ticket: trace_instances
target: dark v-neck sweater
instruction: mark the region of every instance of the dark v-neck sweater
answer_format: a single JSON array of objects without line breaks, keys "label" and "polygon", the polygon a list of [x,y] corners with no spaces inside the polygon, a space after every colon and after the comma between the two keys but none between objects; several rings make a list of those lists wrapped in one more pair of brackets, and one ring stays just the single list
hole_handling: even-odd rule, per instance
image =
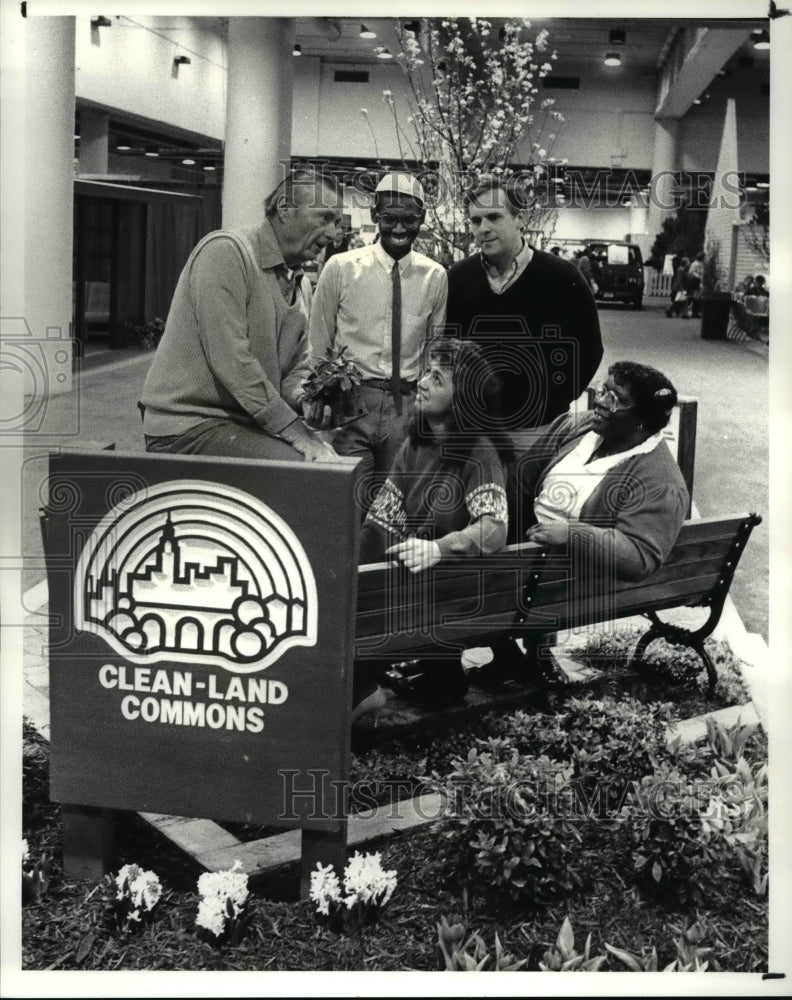
[{"label": "dark v-neck sweater", "polygon": [[509,429],[528,428],[546,424],[567,410],[570,403],[584,391],[598,368],[603,352],[597,309],[589,287],[574,265],[551,254],[534,249],[532,260],[515,282],[503,294],[495,294],[489,286],[480,255],[476,254],[452,266],[449,272],[447,331],[450,335],[473,339],[479,344],[501,379],[501,403]]}]

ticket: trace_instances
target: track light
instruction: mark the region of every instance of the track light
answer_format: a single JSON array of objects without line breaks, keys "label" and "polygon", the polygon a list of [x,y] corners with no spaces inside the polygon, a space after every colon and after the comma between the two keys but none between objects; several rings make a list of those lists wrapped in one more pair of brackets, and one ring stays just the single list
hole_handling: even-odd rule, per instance
[{"label": "track light", "polygon": [[756,29],[750,33],[753,41],[753,47],[758,50],[765,50],[770,48],[770,41],[769,32],[765,29]]},{"label": "track light", "polygon": [[359,37],[365,39],[373,39],[377,37],[376,33],[369,29],[366,25],[361,23]]},{"label": "track light", "polygon": [[605,65],[610,66],[621,66],[621,55],[619,52],[611,51],[606,54],[604,61]]}]

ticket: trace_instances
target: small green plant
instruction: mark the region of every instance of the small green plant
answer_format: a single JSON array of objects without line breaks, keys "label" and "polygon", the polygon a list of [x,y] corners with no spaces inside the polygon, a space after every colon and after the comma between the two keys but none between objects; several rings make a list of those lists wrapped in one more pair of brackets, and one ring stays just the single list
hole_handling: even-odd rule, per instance
[{"label": "small green plant", "polygon": [[580,839],[580,833],[571,818],[574,802],[571,784],[572,768],[551,760],[546,756],[535,758],[520,754],[508,739],[492,738],[482,744],[488,749],[471,748],[466,758],[454,758],[452,771],[445,779],[447,809],[443,823],[444,833],[459,846],[458,863],[466,870],[472,869],[475,877],[489,888],[504,892],[512,898],[542,902],[571,890],[580,882],[572,867],[575,845]]},{"label": "small green plant", "polygon": [[583,953],[578,953],[575,949],[575,936],[569,916],[566,916],[559,931],[555,944],[549,949],[544,952],[543,959],[539,962],[539,966],[542,971],[570,971],[593,972],[599,971],[601,967],[607,960],[607,955],[591,956],[591,933],[587,937]]},{"label": "small green plant", "polygon": [[720,760],[737,762],[743,756],[747,745],[752,736],[759,730],[758,724],[743,724],[739,722],[730,727],[725,727],[712,717],[706,716],[707,738],[709,743]]},{"label": "small green plant", "polygon": [[669,924],[668,929],[679,935],[674,941],[677,957],[660,970],[657,950],[654,944],[650,949],[644,948],[639,954],[605,943],[607,951],[625,965],[629,971],[640,972],[707,972],[709,962],[705,959],[712,951],[712,947],[699,947],[708,932],[706,924],[699,920],[686,929]]},{"label": "small green plant", "polygon": [[634,870],[642,884],[654,894],[682,906],[701,902],[703,897],[700,879],[702,872],[722,858],[723,853],[718,832],[706,826],[703,816],[709,805],[706,798],[713,788],[710,784],[693,781],[666,764],[654,774],[644,777],[636,789],[636,798],[624,808],[632,839]]},{"label": "small green plant", "polygon": [[331,408],[331,427],[342,426],[361,416],[365,411],[359,396],[359,387],[362,380],[362,373],[357,365],[346,356],[347,346],[338,349],[329,347],[324,358],[315,358],[313,370],[303,384],[306,402],[322,402]]},{"label": "small green plant", "polygon": [[490,953],[481,935],[476,930],[466,938],[466,929],[463,923],[456,921],[451,924],[443,914],[440,922],[436,925],[438,933],[438,943],[443,959],[445,971],[493,971],[497,972],[518,971],[525,966],[527,960],[517,960],[510,954],[504,951],[497,932],[494,939],[495,949],[494,958]]},{"label": "small green plant", "polygon": [[140,350],[156,350],[165,328],[165,323],[161,318],[157,317],[143,324],[132,326],[132,332]]},{"label": "small green plant", "polygon": [[31,858],[27,839],[22,840],[22,905],[39,902],[46,895],[49,885],[51,866],[51,859],[47,856],[43,856],[34,862]]}]

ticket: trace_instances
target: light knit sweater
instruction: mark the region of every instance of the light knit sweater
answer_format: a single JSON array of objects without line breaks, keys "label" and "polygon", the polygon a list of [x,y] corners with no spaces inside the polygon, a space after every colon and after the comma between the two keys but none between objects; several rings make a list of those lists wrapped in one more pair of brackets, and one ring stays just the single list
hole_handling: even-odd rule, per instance
[{"label": "light knit sweater", "polygon": [[273,436],[295,420],[309,366],[307,315],[299,294],[293,306],[285,300],[278,278],[285,273],[285,264],[271,225],[266,221],[257,229],[212,232],[198,243],[187,260],[176,288],[165,329],[144,386],[141,402],[145,405],[144,432],[152,436],[178,435],[209,418],[226,418],[252,426],[257,425]]}]

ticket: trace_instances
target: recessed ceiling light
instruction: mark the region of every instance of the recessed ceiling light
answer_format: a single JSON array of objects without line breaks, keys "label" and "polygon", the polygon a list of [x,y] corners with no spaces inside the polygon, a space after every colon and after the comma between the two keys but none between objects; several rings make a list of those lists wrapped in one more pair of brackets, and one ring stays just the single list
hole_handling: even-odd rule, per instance
[{"label": "recessed ceiling light", "polygon": [[123,143],[119,143],[116,147],[117,151],[125,152],[130,150],[132,148],[127,144]]},{"label": "recessed ceiling light", "polygon": [[195,160],[190,158],[186,158],[182,160],[182,164],[185,165],[192,166],[190,165],[195,165]]},{"label": "recessed ceiling light", "polygon": [[610,66],[617,66],[621,65],[621,54],[618,52],[608,52],[605,57],[604,61],[605,65]]},{"label": "recessed ceiling light", "polygon": [[618,29],[614,29],[610,31],[609,38],[609,43],[612,45],[623,45],[626,40],[626,34],[624,30]]},{"label": "recessed ceiling light", "polygon": [[377,37],[375,32],[369,29],[365,24],[361,24],[359,35],[359,37],[366,39],[372,39]]},{"label": "recessed ceiling light", "polygon": [[757,182],[757,188],[769,188],[769,182]]},{"label": "recessed ceiling light", "polygon": [[147,147],[144,153],[145,157],[155,158],[159,157],[159,152],[156,148],[152,147]]},{"label": "recessed ceiling light", "polygon": [[388,60],[394,58],[387,48],[378,48],[374,50],[377,52],[377,57],[384,60]]}]

